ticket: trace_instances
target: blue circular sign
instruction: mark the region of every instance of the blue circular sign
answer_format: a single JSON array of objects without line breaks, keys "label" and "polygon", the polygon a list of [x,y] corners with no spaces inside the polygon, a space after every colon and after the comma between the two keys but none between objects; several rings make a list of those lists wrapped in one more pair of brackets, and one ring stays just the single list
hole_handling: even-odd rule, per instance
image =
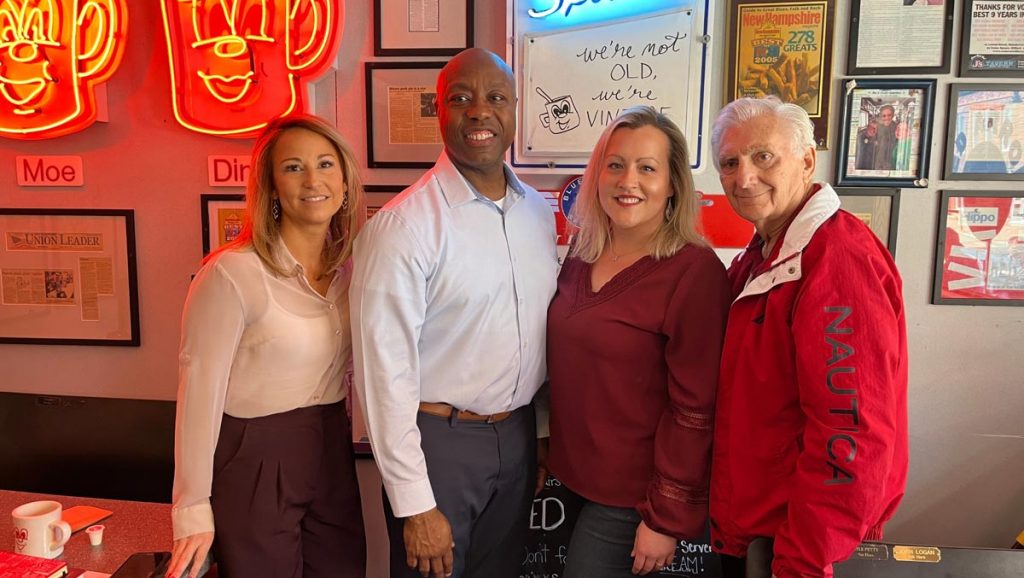
[{"label": "blue circular sign", "polygon": [[575,226],[579,225],[571,220],[571,211],[582,183],[582,176],[578,176],[570,180],[564,187],[560,196],[560,209],[566,220]]}]

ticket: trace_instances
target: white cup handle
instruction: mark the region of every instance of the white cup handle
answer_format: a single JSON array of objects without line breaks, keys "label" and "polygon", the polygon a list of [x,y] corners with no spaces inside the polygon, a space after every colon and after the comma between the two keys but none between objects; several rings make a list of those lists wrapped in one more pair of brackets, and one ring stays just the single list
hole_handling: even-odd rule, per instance
[{"label": "white cup handle", "polygon": [[51,551],[56,550],[64,545],[70,538],[72,534],[70,526],[67,522],[62,520],[51,523],[50,527],[54,533],[55,539],[49,548]]}]

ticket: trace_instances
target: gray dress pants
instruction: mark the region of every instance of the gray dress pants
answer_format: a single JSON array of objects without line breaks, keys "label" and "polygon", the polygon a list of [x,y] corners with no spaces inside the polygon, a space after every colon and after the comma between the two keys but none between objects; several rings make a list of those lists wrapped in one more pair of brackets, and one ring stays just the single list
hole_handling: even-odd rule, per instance
[{"label": "gray dress pants", "polygon": [[[505,420],[495,423],[466,421],[419,413],[417,420],[430,481],[439,510],[446,516],[451,526],[455,545],[452,578],[518,578],[525,545],[536,477],[536,431],[534,410],[531,404],[517,410]],[[404,519],[395,518],[385,495],[384,504],[391,547],[391,578],[421,578],[418,570],[407,567],[403,535]]]}]

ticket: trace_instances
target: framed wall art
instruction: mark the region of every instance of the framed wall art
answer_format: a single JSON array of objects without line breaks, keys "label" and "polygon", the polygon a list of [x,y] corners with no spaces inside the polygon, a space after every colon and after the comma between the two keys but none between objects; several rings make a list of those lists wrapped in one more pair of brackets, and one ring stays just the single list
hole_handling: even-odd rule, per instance
[{"label": "framed wall art", "polygon": [[201,194],[201,205],[202,233],[203,243],[202,248],[204,257],[214,250],[234,240],[241,232],[244,222],[246,207],[244,194]]},{"label": "framed wall art", "polygon": [[466,48],[473,46],[473,0],[374,0],[374,56],[451,56]]},{"label": "framed wall art", "polygon": [[364,189],[366,200],[367,221],[393,197],[408,187],[401,185],[364,185]]},{"label": "framed wall art", "polygon": [[834,0],[799,1],[759,0],[729,0],[728,54],[725,97],[726,103],[741,97],[777,96],[784,101],[798,104],[807,111],[814,125],[814,134],[819,149],[827,149],[829,140],[829,112],[835,4]]},{"label": "framed wall art", "polygon": [[695,170],[707,165],[712,69],[711,49],[722,41],[711,40],[718,1],[706,0],[651,0],[611,3],[560,2],[549,0],[512,0],[511,39],[507,60],[513,65],[517,83],[517,130],[510,160],[513,167],[529,168],[531,172],[554,174],[580,173],[586,166],[594,145],[604,129],[624,108],[645,104],[662,111],[678,125],[688,142],[690,167]]},{"label": "framed wall art", "polygon": [[963,20],[959,68],[959,75],[963,77],[1024,77],[1024,0],[1002,0],[995,2],[980,0],[966,0],[963,4]]},{"label": "framed wall art", "polygon": [[1024,196],[1024,192],[996,191],[942,191],[939,207],[939,223],[932,300],[932,304],[987,305],[1024,305]]},{"label": "framed wall art", "polygon": [[369,168],[431,168],[443,149],[435,104],[437,75],[446,62],[367,62],[365,66],[366,84],[367,157]]},{"label": "framed wall art", "polygon": [[950,180],[1024,180],[1024,84],[952,84],[950,93],[945,161],[943,178]]},{"label": "framed wall art", "polygon": [[841,208],[853,214],[868,226],[888,249],[891,254],[895,257],[899,213],[900,193],[899,189],[840,188],[835,189],[840,198]]},{"label": "framed wall art", "polygon": [[851,10],[850,35],[850,48],[848,52],[847,75],[894,74],[940,74],[949,73],[954,0],[853,0]]},{"label": "framed wall art", "polygon": [[842,128],[837,155],[837,174],[836,183],[840,186],[910,187],[924,188],[929,184],[927,179],[936,83],[934,79],[909,80],[895,79],[849,79],[844,82],[846,92],[842,120]]},{"label": "framed wall art", "polygon": [[76,345],[138,346],[140,342],[134,223],[134,211],[99,209],[0,209],[0,343]]}]

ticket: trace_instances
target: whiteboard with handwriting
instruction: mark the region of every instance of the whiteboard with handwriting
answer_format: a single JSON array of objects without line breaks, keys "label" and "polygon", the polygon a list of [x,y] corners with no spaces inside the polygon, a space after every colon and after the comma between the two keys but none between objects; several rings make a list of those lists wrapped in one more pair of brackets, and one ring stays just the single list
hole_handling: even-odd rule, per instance
[{"label": "whiteboard with handwriting", "polygon": [[691,35],[693,10],[685,9],[618,22],[523,36],[523,71],[521,132],[522,156],[587,157],[604,128],[623,109],[636,105],[649,105],[664,112],[680,126],[690,143],[697,142],[697,122],[688,122],[691,112],[691,98],[699,99],[700,89],[690,90],[691,55],[697,42]]}]

